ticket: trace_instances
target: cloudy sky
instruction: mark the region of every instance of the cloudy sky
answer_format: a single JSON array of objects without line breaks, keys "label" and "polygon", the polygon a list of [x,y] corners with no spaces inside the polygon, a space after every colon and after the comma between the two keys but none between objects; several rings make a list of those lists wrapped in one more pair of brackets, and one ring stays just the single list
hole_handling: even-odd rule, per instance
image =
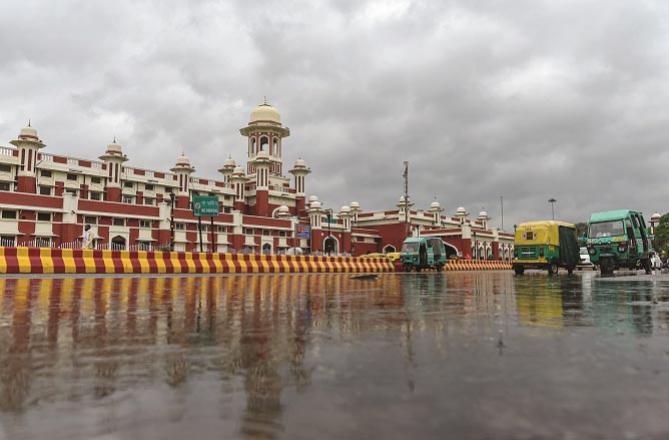
[{"label": "cloudy sky", "polygon": [[30,117],[50,152],[95,158],[116,135],[134,166],[167,170],[183,150],[203,177],[217,177],[216,170],[229,155],[242,162],[247,146],[237,130],[246,124],[250,110],[266,95],[292,133],[283,146],[287,165],[302,156],[313,169],[306,189],[334,208],[357,199],[365,210],[393,207],[402,192],[402,160],[411,162],[411,195],[418,208],[438,199],[450,214],[461,204],[475,214],[484,206],[499,225],[500,196],[504,197],[505,225],[551,216],[548,198],[557,198],[558,217],[574,221],[586,219],[593,210],[634,207],[648,213],[669,211],[669,150],[669,30],[667,1],[572,0],[382,1],[345,0],[337,1],[140,1],[60,1],[3,0],[0,4],[0,144],[7,144]]}]

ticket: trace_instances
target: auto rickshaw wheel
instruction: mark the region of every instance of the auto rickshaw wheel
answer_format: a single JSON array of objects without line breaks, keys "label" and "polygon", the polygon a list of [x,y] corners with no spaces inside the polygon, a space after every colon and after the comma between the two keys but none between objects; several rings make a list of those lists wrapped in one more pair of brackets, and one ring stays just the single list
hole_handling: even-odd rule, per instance
[{"label": "auto rickshaw wheel", "polygon": [[558,273],[558,266],[552,263],[547,267],[548,275],[554,275]]}]

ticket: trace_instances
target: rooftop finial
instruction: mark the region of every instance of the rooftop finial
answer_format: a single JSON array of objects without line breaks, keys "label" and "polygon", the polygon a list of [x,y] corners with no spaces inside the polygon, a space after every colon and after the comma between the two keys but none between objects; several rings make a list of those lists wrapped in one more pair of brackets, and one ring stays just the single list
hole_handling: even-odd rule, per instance
[{"label": "rooftop finial", "polygon": [[263,105],[268,105],[267,102],[266,94],[263,98]]},{"label": "rooftop finial", "polygon": [[28,123],[28,127],[31,127],[31,120],[29,117]]},{"label": "rooftop finial", "polygon": [[116,142],[116,136],[114,135],[113,139],[113,143],[116,144],[117,140]]}]

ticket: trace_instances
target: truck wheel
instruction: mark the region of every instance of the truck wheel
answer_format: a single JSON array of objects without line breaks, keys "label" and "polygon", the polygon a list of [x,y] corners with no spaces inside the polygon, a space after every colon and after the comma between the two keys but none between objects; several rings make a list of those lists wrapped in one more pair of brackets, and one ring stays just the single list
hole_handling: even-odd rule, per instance
[{"label": "truck wheel", "polygon": [[515,274],[519,276],[524,274],[524,267],[520,266],[516,266],[512,269],[514,269]]}]

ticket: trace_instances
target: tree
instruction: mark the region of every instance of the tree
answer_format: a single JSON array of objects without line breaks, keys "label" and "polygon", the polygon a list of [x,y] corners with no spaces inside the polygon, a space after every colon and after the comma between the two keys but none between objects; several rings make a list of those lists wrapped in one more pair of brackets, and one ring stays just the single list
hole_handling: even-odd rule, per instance
[{"label": "tree", "polygon": [[662,215],[660,219],[659,224],[655,227],[655,231],[653,241],[653,246],[656,252],[663,256],[669,255],[669,213],[665,213],[667,214]]}]

